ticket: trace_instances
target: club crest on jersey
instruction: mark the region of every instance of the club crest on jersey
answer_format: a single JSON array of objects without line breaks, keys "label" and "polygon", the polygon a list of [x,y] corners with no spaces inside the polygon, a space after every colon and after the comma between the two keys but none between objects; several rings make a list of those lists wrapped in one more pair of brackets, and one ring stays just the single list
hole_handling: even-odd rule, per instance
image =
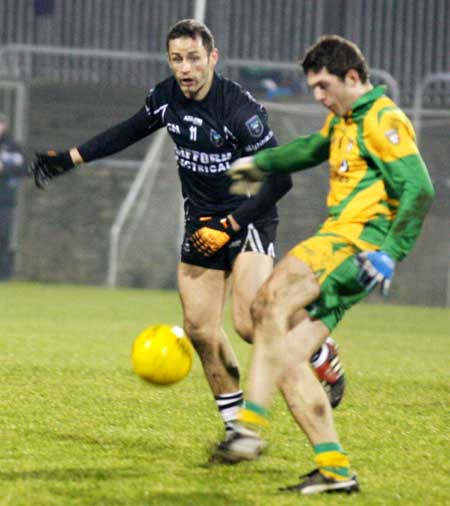
[{"label": "club crest on jersey", "polygon": [[211,129],[210,132],[210,139],[213,144],[217,147],[221,147],[224,143],[224,139],[223,138],[218,132],[213,129]]},{"label": "club crest on jersey", "polygon": [[398,130],[394,128],[395,129],[391,129],[385,132],[385,135],[389,141],[390,142],[395,145],[399,144],[400,140],[399,134]]},{"label": "club crest on jersey", "polygon": [[260,137],[262,134],[264,130],[264,126],[261,120],[258,115],[254,115],[248,120],[247,120],[245,124],[248,130],[252,137]]}]

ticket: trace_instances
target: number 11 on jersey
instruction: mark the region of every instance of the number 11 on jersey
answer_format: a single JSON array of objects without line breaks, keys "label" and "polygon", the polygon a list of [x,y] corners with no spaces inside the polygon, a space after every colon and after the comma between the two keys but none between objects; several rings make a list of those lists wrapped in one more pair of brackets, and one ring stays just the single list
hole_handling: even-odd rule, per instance
[{"label": "number 11 on jersey", "polygon": [[189,127],[190,136],[190,140],[192,141],[196,141],[197,139],[197,127],[193,125]]}]

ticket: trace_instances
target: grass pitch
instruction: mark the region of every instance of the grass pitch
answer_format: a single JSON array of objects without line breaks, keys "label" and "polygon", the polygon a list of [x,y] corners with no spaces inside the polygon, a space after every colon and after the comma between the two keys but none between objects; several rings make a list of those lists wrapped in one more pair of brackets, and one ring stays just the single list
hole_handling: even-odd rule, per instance
[{"label": "grass pitch", "polygon": [[[449,505],[450,468],[449,403],[450,310],[446,309],[363,304],[350,311],[334,335],[339,343],[348,381],[346,397],[334,415],[342,441],[360,478],[362,494],[350,496],[318,496],[307,498],[277,493],[277,487],[297,482],[297,476],[312,469],[312,452],[305,438],[294,425],[281,398],[277,398],[272,411],[272,424],[268,433],[269,451],[260,461],[232,466],[207,466],[208,450],[222,436],[222,426],[197,358],[189,378],[172,387],[152,387],[135,376],[130,368],[130,351],[133,338],[148,325],[159,323],[181,324],[181,315],[177,293],[137,290],[6,283],[0,284],[1,313],[0,342],[1,363],[0,430],[0,506],[149,506],[288,506],[302,503],[313,505]],[[245,371],[251,348],[233,335],[228,318],[227,326]]]}]

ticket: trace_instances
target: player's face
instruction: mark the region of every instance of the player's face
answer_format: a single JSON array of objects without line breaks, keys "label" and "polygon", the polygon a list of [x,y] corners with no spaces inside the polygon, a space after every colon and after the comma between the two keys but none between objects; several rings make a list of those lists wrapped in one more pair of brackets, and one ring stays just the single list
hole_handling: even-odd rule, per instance
[{"label": "player's face", "polygon": [[309,71],[307,75],[307,81],[308,85],[313,91],[315,100],[337,115],[342,116],[349,112],[354,101],[358,98],[356,94],[357,86],[360,82],[356,71],[350,70],[342,81],[335,75],[329,73],[324,67],[318,72]]},{"label": "player's face", "polygon": [[168,58],[171,69],[185,97],[189,99],[202,100],[207,94],[212,84],[214,71],[218,58],[218,52],[215,48],[209,55],[203,44],[201,37],[197,36],[196,38],[184,37],[174,39],[169,42]]}]

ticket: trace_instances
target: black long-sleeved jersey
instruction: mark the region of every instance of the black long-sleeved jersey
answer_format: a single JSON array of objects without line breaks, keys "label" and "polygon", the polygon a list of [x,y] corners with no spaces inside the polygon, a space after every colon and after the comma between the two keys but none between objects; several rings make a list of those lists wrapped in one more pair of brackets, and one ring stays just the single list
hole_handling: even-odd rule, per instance
[{"label": "black long-sleeved jersey", "polygon": [[211,88],[206,97],[200,101],[187,99],[182,93],[174,77],[162,81],[152,89],[146,99],[144,107],[126,121],[104,132],[78,148],[84,161],[89,161],[115,153],[161,128],[166,127],[175,144],[175,151],[186,211],[198,215],[224,215],[230,213],[242,227],[253,221],[276,217],[275,202],[288,191],[292,184],[290,175],[273,175],[268,178],[258,195],[250,198],[231,195],[229,189],[231,181],[226,173],[232,162],[240,157],[251,155],[260,150],[277,144],[274,134],[267,124],[267,114],[263,106],[258,103],[236,83],[215,74]]}]

